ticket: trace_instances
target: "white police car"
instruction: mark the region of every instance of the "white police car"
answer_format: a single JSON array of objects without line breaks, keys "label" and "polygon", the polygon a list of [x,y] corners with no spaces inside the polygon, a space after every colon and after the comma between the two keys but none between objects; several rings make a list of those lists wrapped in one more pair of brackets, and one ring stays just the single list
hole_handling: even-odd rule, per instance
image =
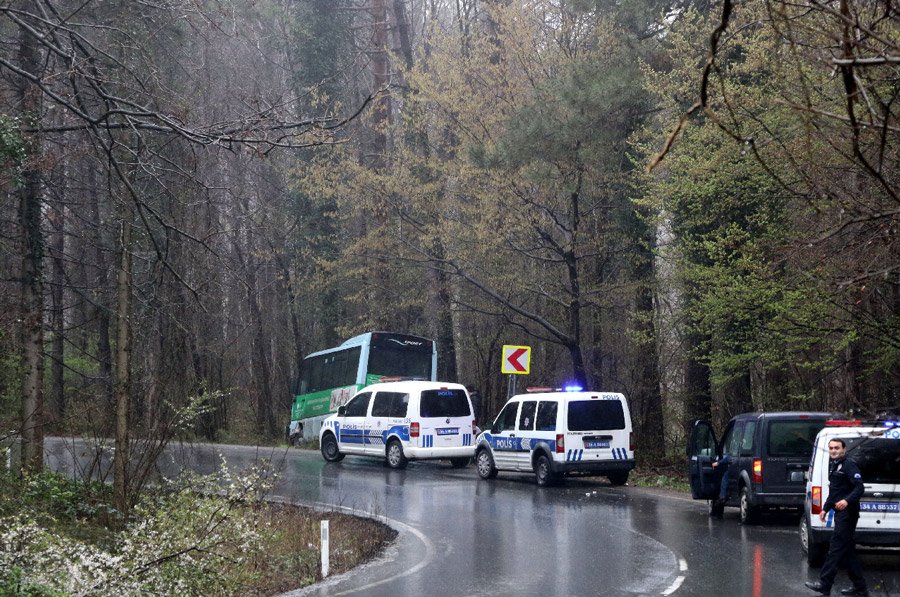
[{"label": "white police car", "polygon": [[799,531],[801,546],[810,566],[821,566],[824,562],[833,529],[833,510],[823,522],[819,516],[828,497],[829,484],[828,479],[829,464],[828,441],[838,438],[844,440],[846,447],[846,456],[854,460],[861,472],[865,490],[860,502],[860,515],[855,534],[856,544],[871,546],[900,546],[900,421],[879,421],[866,423],[856,420],[829,420],[817,436],[807,476],[805,505]]},{"label": "white police car", "polygon": [[583,473],[607,476],[613,485],[624,485],[635,463],[632,442],[632,426],[627,401],[621,393],[572,391],[543,391],[547,388],[531,393],[513,396],[502,409],[489,429],[481,433],[476,440],[475,459],[478,474],[483,479],[493,479],[499,471],[534,472],[539,486],[553,485],[568,473]]},{"label": "white police car", "polygon": [[454,468],[467,466],[474,452],[474,419],[471,403],[465,387],[459,384],[427,381],[396,381],[373,384],[362,389],[333,415],[324,420],[319,436],[321,453],[327,462],[341,461],[347,454],[385,458],[391,468],[404,468],[410,459],[449,459]]}]

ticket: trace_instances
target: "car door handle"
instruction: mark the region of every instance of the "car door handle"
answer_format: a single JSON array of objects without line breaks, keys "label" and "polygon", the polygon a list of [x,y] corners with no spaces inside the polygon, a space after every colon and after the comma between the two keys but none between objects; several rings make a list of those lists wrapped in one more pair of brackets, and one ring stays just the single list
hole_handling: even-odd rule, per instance
[{"label": "car door handle", "polygon": [[517,436],[514,434],[510,434],[509,436],[510,438],[515,437]]}]

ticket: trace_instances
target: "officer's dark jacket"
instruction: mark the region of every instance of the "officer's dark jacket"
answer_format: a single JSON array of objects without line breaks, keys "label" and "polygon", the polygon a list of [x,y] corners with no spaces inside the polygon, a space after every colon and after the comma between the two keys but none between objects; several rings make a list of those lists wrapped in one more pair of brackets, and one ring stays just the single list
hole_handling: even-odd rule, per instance
[{"label": "officer's dark jacket", "polygon": [[849,503],[847,510],[859,513],[859,501],[864,492],[864,486],[859,468],[853,460],[846,458],[829,461],[829,496],[822,508],[825,512],[832,510],[838,501],[845,500]]}]

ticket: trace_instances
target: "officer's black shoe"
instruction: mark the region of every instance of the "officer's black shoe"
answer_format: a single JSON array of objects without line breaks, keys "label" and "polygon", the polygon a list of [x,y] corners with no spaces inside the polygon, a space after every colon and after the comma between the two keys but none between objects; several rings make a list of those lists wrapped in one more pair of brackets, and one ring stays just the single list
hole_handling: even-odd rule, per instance
[{"label": "officer's black shoe", "polygon": [[825,595],[830,595],[830,587],[825,587],[819,580],[814,582],[805,582],[805,586],[811,590],[818,593]]},{"label": "officer's black shoe", "polygon": [[856,587],[852,587],[841,590],[842,595],[862,597],[868,597],[869,593],[866,587],[860,589]]}]

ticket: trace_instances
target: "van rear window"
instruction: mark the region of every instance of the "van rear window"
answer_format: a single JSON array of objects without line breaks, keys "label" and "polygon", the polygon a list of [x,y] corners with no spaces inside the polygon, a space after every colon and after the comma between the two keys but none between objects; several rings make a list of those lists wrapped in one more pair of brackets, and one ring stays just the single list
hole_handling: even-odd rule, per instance
[{"label": "van rear window", "polygon": [[570,401],[568,405],[568,430],[573,431],[606,430],[618,430],[625,429],[625,420],[622,405],[619,400],[580,400],[578,401]]},{"label": "van rear window", "polygon": [[471,416],[471,410],[465,391],[460,389],[446,389],[442,390],[426,390],[421,393],[420,410],[420,415],[427,418],[432,417],[452,417]]},{"label": "van rear window", "polygon": [[900,484],[900,440],[880,438],[845,438],[847,449],[847,455],[855,461],[859,467],[864,482],[886,484]]},{"label": "van rear window", "polygon": [[798,457],[811,458],[816,435],[824,426],[824,420],[818,419],[816,420],[786,420],[782,421],[774,420],[770,421],[767,444],[767,452],[769,456],[778,457]]}]

